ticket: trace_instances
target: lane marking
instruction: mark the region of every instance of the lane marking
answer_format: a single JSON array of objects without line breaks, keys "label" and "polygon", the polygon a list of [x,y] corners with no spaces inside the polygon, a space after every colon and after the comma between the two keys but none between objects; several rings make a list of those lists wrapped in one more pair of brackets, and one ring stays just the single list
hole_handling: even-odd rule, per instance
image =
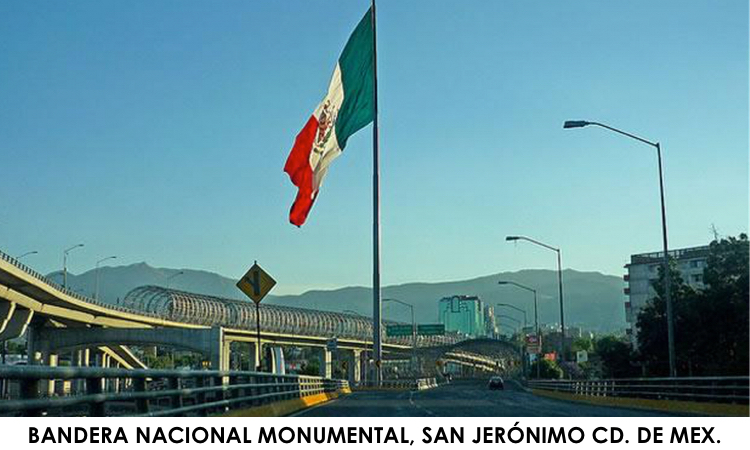
[{"label": "lane marking", "polygon": [[409,403],[413,406],[419,409],[422,409],[424,412],[430,416],[435,416],[436,414],[427,408],[416,403],[413,398],[413,394],[417,391],[410,391],[409,394]]}]

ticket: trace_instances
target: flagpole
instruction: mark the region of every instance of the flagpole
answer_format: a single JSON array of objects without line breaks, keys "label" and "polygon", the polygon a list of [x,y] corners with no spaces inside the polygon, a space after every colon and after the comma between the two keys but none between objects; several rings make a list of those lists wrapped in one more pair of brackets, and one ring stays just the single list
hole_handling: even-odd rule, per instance
[{"label": "flagpole", "polygon": [[375,365],[375,385],[380,386],[382,382],[382,334],[381,330],[382,322],[381,318],[382,308],[380,280],[380,184],[379,159],[378,99],[377,78],[377,54],[376,11],[375,0],[372,0],[372,6],[373,54],[373,66],[374,110],[373,133],[373,349]]}]

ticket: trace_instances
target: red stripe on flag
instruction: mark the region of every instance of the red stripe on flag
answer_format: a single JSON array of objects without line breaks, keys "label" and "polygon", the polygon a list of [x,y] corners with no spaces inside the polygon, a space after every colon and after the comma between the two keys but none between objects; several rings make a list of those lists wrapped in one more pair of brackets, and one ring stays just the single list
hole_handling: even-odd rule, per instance
[{"label": "red stripe on flag", "polygon": [[291,223],[299,227],[304,223],[315,199],[316,193],[313,192],[313,171],[310,165],[310,154],[312,150],[314,139],[319,125],[318,121],[313,114],[297,136],[293,147],[285,164],[284,171],[289,174],[292,183],[298,187],[298,192],[295,200],[291,208],[289,219]]}]

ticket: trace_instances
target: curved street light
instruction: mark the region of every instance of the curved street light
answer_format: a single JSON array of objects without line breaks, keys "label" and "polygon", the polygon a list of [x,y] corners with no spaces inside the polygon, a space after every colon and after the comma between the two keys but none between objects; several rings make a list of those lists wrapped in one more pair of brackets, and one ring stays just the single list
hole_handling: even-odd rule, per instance
[{"label": "curved street light", "polygon": [[524,327],[528,326],[527,325],[527,314],[525,310],[517,307],[513,305],[506,303],[496,303],[497,306],[501,306],[510,308],[515,310],[523,314],[524,319],[523,322]]},{"label": "curved street light", "polygon": [[665,294],[667,317],[668,351],[670,374],[671,377],[677,377],[673,306],[671,296],[671,282],[669,274],[669,262],[667,228],[664,187],[662,163],[661,150],[660,142],[653,142],[635,135],[601,123],[579,120],[575,121],[566,121],[563,126],[564,129],[579,128],[591,125],[600,127],[625,136],[646,144],[655,148],[657,152],[660,194],[662,229],[663,251],[664,288]]},{"label": "curved street light", "polygon": [[118,257],[116,256],[110,256],[104,258],[97,261],[95,267],[96,276],[95,279],[96,279],[95,286],[95,294],[94,298],[98,301],[99,300],[100,272],[100,264],[108,260],[115,259]]},{"label": "curved street light", "polygon": [[68,253],[73,250],[77,248],[84,247],[84,244],[81,243],[70,247],[64,250],[63,255],[63,288],[67,288],[67,263]]},{"label": "curved street light", "polygon": [[412,329],[412,365],[416,365],[417,334],[414,307],[412,304],[393,298],[384,298],[381,302],[392,302],[400,304],[407,307],[411,309]]},{"label": "curved street light", "polygon": [[23,258],[27,256],[38,254],[38,251],[29,251],[15,257],[16,260],[19,261]]},{"label": "curved street light", "polygon": [[[512,281],[498,281],[498,285],[512,285],[528,291],[532,292],[534,296],[534,307],[535,325],[537,340],[541,339],[538,317],[538,309],[537,294],[537,290],[519,283]],[[537,378],[540,378],[540,367],[537,363]]]},{"label": "curved street light", "polygon": [[560,320],[561,324],[561,340],[560,357],[562,361],[566,361],[566,337],[564,313],[563,286],[562,278],[561,257],[561,252],[560,248],[555,247],[525,236],[507,236],[505,240],[510,242],[524,240],[557,253],[558,280],[559,294]]},{"label": "curved street light", "polygon": [[184,271],[181,270],[171,275],[166,278],[166,288],[169,289],[171,284],[172,279],[173,279],[184,274]]},{"label": "curved street light", "polygon": [[512,285],[528,291],[533,293],[534,297],[534,311],[535,327],[538,336],[539,334],[538,308],[537,295],[537,290],[533,288],[527,286],[513,281],[498,281],[498,285]]}]

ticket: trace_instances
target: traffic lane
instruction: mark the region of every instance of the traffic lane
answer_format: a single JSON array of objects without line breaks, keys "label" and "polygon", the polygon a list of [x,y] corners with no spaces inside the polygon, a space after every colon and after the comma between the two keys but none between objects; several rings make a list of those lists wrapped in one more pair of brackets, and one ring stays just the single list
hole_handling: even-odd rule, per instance
[{"label": "traffic lane", "polygon": [[521,389],[512,382],[507,382],[505,390],[489,390],[485,382],[477,381],[475,382],[460,382],[438,387],[431,390],[415,392],[411,399],[414,405],[430,415],[438,416],[529,417],[539,416],[548,417],[615,417],[674,416],[674,414],[653,411],[601,406],[558,400],[534,395]]},{"label": "traffic lane", "polygon": [[469,416],[497,417],[562,416],[569,417],[672,416],[676,415],[653,411],[608,407],[563,401],[534,395],[519,388],[512,382],[506,383],[506,391],[488,391],[485,381],[458,382],[423,391],[360,391],[334,401],[301,412],[298,416],[319,417],[390,417],[409,416],[418,417],[433,416],[446,417]]}]

